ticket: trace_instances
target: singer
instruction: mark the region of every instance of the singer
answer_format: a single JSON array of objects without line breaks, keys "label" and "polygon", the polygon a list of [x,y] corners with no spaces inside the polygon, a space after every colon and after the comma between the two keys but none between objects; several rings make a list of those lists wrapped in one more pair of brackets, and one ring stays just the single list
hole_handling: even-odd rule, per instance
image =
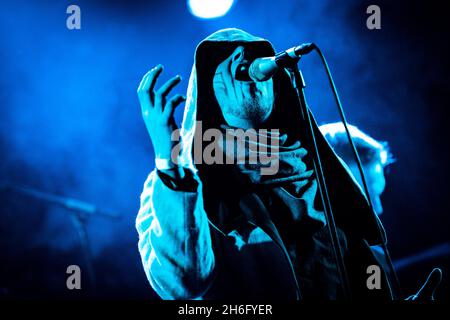
[{"label": "singer", "polygon": [[[297,97],[287,73],[282,68],[265,82],[242,79],[239,75],[255,58],[273,56],[275,52],[269,42],[237,29],[224,29],[213,34],[200,43],[196,50],[187,96],[168,94],[182,80],[176,76],[160,86],[155,85],[163,66],[157,66],[146,74],[139,85],[138,94],[143,116],[155,153],[156,167],[145,182],[136,223],[139,239],[138,245],[145,273],[153,289],[164,299],[271,299],[294,300],[332,300],[343,298],[342,279],[338,272],[319,196],[315,174],[310,154],[304,143],[305,128]],[[368,267],[379,264],[369,248],[387,241],[377,231],[381,224],[370,208],[364,195],[345,165],[335,154],[315,124],[315,133],[337,228],[353,299],[390,300],[392,296],[386,272],[380,265],[379,287],[368,286]],[[236,161],[231,164],[194,164],[193,159],[195,132],[199,120],[205,130],[213,128],[224,132],[228,129],[259,129],[276,130],[277,148],[270,150],[278,156],[279,168],[275,174],[262,176],[259,164]],[[173,116],[174,109],[186,100],[181,135],[182,145],[174,160],[172,132],[177,129]],[[223,150],[229,157],[234,147],[218,140],[216,150]],[[255,150],[248,146],[247,153],[258,152],[262,146],[257,138]]]}]

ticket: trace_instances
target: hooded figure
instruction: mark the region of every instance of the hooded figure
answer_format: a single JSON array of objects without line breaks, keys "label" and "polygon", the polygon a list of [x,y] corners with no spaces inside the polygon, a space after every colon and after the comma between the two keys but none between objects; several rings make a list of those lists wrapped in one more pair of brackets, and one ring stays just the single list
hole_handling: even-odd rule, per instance
[{"label": "hooded figure", "polygon": [[[320,300],[342,298],[342,288],[319,195],[312,163],[305,145],[305,124],[301,114],[297,97],[287,72],[281,71],[274,76],[268,90],[273,90],[274,100],[266,118],[261,114],[249,112],[252,117],[261,118],[261,127],[279,130],[279,133],[267,133],[278,145],[279,169],[274,175],[262,175],[259,165],[223,164],[199,162],[196,157],[201,132],[213,128],[226,135],[228,130],[240,128],[233,119],[233,110],[226,110],[226,101],[219,102],[220,94],[230,89],[221,83],[220,77],[235,76],[235,71],[221,65],[230,59],[250,60],[262,56],[272,56],[275,51],[269,42],[237,29],[225,29],[212,34],[198,45],[190,79],[181,133],[181,153],[178,164],[184,172],[183,179],[174,179],[160,170],[153,170],[145,183],[136,224],[139,235],[139,248],[145,273],[153,289],[164,299],[285,299]],[[375,278],[370,279],[375,266],[379,266],[369,247],[385,243],[384,230],[355,180],[341,160],[333,152],[314,122],[314,133],[316,138],[348,276],[352,297],[360,299],[392,299],[390,285],[382,268],[375,271]],[[217,140],[215,146],[228,151],[228,146]],[[201,145],[200,154],[205,148]]]}]

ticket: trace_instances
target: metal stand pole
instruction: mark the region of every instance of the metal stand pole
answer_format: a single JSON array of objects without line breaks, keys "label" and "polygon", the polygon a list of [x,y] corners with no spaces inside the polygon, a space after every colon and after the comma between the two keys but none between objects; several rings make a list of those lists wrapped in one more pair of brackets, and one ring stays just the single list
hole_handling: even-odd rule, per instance
[{"label": "metal stand pole", "polygon": [[298,99],[302,115],[306,125],[306,136],[308,149],[312,157],[317,180],[323,208],[327,223],[337,267],[341,282],[343,292],[345,300],[351,300],[351,292],[343,256],[343,253],[340,246],[335,222],[330,201],[319,154],[312,123],[304,92],[305,85],[303,77],[297,65],[298,60],[287,68],[290,74],[293,85],[298,97]]}]

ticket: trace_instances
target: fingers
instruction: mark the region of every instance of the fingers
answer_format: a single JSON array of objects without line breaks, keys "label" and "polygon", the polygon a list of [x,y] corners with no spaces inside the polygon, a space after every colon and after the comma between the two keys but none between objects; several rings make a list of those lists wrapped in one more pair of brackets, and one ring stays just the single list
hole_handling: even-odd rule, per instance
[{"label": "fingers", "polygon": [[154,104],[153,93],[153,89],[156,83],[157,79],[163,70],[163,65],[158,65],[153,68],[145,74],[140,83],[137,90],[138,97],[141,103],[141,108],[149,107]]},{"label": "fingers", "polygon": [[161,64],[159,64],[150,71],[149,78],[148,86],[146,89],[152,96],[153,92],[156,82],[158,78],[162,72],[164,68]]},{"label": "fingers", "polygon": [[146,73],[141,81],[139,86],[138,87],[138,93],[141,92],[147,92],[153,89],[156,83],[156,81],[159,76],[163,70],[163,66],[159,64]]},{"label": "fingers", "polygon": [[175,95],[170,99],[168,101],[163,111],[169,118],[172,117],[175,109],[179,104],[186,100],[186,98],[184,95],[178,94],[176,95]]},{"label": "fingers", "polygon": [[162,112],[166,102],[166,98],[167,96],[174,87],[181,81],[181,77],[178,75],[170,79],[163,85],[162,85],[160,89],[155,92],[155,107],[160,109]]},{"label": "fingers", "polygon": [[406,300],[411,301],[425,301],[434,300],[434,293],[440,283],[442,279],[442,272],[440,268],[434,268],[430,274],[425,282],[425,283],[417,293],[413,295],[408,297]]},{"label": "fingers", "polygon": [[153,97],[152,99],[153,94],[150,94],[149,89],[151,85],[151,82],[154,82],[156,77],[160,74],[163,66],[159,65],[147,72],[142,79],[138,87],[137,92],[138,98],[140,102],[142,115],[146,116],[148,113],[150,107],[151,109],[153,102]]},{"label": "fingers", "polygon": [[147,83],[148,76],[150,72],[149,70],[143,77],[141,80],[141,81],[138,87],[137,92],[138,94],[144,90],[142,89],[145,85],[146,81]]},{"label": "fingers", "polygon": [[166,97],[176,85],[180,83],[182,77],[178,75],[170,79],[161,86],[158,90],[154,91],[155,86],[158,78],[161,74],[163,70],[163,65],[158,65],[145,74],[138,87],[137,93],[141,104],[141,108],[143,115],[148,114],[150,108],[154,108],[162,112],[166,109],[168,110],[164,113],[168,116],[172,115],[175,107],[185,100],[185,97],[179,94],[174,96],[166,103]]},{"label": "fingers", "polygon": [[148,112],[148,108],[150,108],[150,100],[148,94],[148,92],[143,88],[147,88],[148,78],[151,71],[150,71],[145,74],[140,83],[138,87],[137,92],[138,97],[141,107],[141,111],[144,115]]},{"label": "fingers", "polygon": [[164,98],[168,95],[173,88],[181,81],[181,76],[178,75],[170,79],[164,84],[161,87],[156,93],[157,95],[161,95]]},{"label": "fingers", "polygon": [[417,296],[419,300],[434,300],[434,293],[436,289],[440,283],[442,279],[442,273],[441,269],[438,268],[434,268],[427,278],[426,282],[416,295],[418,295]]}]

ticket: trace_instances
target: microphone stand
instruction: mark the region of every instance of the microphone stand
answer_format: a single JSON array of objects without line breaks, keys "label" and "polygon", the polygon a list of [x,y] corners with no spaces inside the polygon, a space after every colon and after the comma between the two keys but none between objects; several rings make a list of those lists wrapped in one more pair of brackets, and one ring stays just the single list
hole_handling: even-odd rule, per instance
[{"label": "microphone stand", "polygon": [[90,285],[91,293],[95,293],[96,287],[96,278],[93,263],[92,253],[90,249],[90,243],[87,231],[87,224],[89,217],[96,215],[106,217],[112,219],[117,219],[121,217],[116,213],[106,210],[101,210],[91,204],[71,198],[64,197],[46,193],[32,188],[5,183],[1,183],[0,189],[9,189],[18,193],[22,194],[53,204],[55,204],[68,209],[73,224],[78,235],[88,277],[88,282]]},{"label": "microphone stand", "polygon": [[347,300],[351,300],[351,292],[347,273],[344,262],[343,253],[340,245],[333,213],[322,167],[321,160],[315,137],[311,118],[304,91],[305,83],[297,64],[301,57],[297,59],[292,59],[291,62],[284,66],[289,72],[293,86],[297,95],[303,119],[306,124],[306,143],[311,153],[317,180],[319,191],[321,198],[324,214],[326,218],[328,228],[331,239],[332,247],[336,261],[336,264],[340,278],[344,297]]}]

